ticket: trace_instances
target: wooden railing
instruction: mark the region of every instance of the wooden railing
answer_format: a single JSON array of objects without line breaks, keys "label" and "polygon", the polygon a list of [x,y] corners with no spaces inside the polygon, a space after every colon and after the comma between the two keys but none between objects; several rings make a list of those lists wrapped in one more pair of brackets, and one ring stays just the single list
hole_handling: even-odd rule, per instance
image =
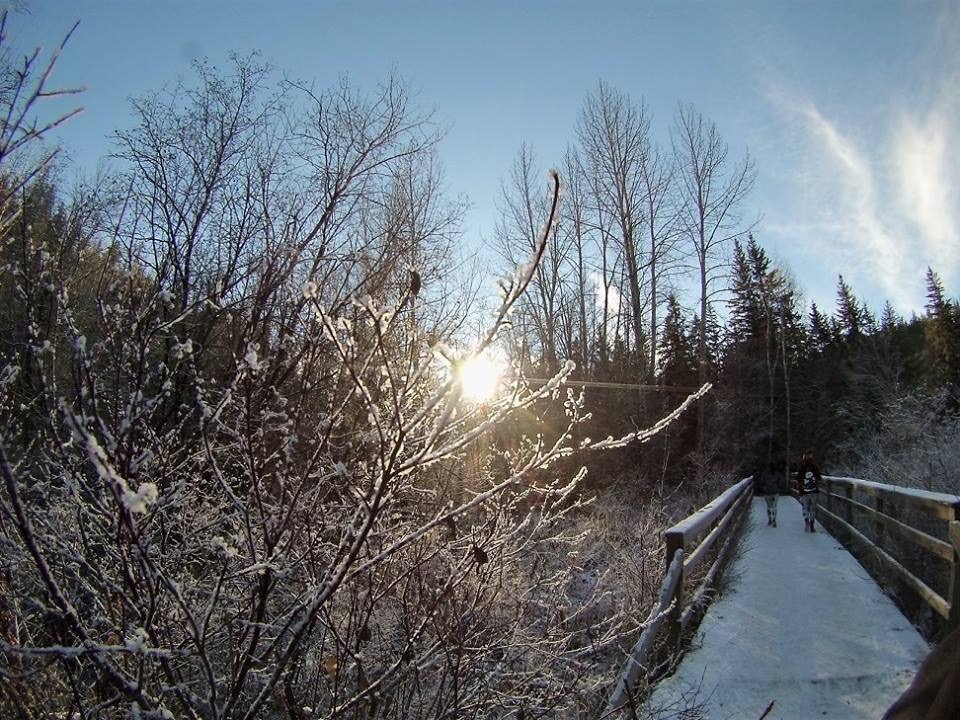
[{"label": "wooden railing", "polygon": [[[655,668],[654,652],[659,646],[668,657],[676,656],[685,633],[703,612],[729,556],[737,529],[746,515],[753,493],[753,478],[747,478],[737,483],[701,509],[670,528],[664,534],[666,547],[664,576],[658,598],[645,624],[640,638],[634,646],[610,700],[612,709],[624,707],[631,697],[641,677],[649,678]],[[694,573],[708,556],[713,558],[712,564],[703,576]],[[693,586],[686,588],[689,600],[685,598],[685,580],[695,576],[699,578]]]},{"label": "wooden railing", "polygon": [[[836,537],[841,530],[850,540],[850,551],[863,562],[875,561],[881,570],[903,581],[951,627],[960,624],[960,506],[960,496],[944,494],[878,483],[852,478],[826,476],[817,514]],[[949,573],[945,598],[919,576],[925,573],[919,565],[932,557],[940,558]],[[911,561],[909,552],[897,559],[893,548],[896,538],[907,541],[907,545],[919,548],[920,562]]]}]

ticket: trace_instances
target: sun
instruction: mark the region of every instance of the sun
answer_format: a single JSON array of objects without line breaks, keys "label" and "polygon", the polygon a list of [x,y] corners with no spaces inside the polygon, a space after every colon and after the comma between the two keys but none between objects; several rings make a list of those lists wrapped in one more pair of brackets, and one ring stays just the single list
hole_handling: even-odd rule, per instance
[{"label": "sun", "polygon": [[492,398],[497,389],[502,372],[502,367],[500,363],[486,355],[479,355],[470,358],[461,364],[458,369],[458,376],[462,386],[464,397],[477,402],[484,402]]}]

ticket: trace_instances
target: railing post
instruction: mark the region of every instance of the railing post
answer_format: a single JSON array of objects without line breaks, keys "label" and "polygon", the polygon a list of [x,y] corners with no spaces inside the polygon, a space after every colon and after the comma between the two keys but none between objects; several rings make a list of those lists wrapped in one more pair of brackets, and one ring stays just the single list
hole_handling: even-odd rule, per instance
[{"label": "railing post", "polygon": [[[682,565],[680,571],[680,577],[672,598],[673,606],[667,617],[667,622],[669,627],[668,644],[668,654],[675,654],[679,651],[681,636],[681,624],[684,578]],[[670,566],[677,549],[684,549],[684,536],[682,532],[668,530],[665,534],[665,574],[669,571]]]},{"label": "railing post", "polygon": [[[877,517],[874,524],[874,532],[875,534],[874,541],[879,547],[883,548],[885,544],[885,526],[881,518]],[[886,514],[885,509],[885,502],[882,494],[876,497],[875,508],[878,514]],[[895,512],[895,505],[891,502],[891,511]]]},{"label": "railing post", "polygon": [[954,628],[960,625],[960,506],[954,505],[954,520],[949,523],[948,532],[953,549],[953,558],[949,592],[950,610],[949,617],[947,621],[948,628]]},{"label": "railing post", "polygon": [[844,518],[850,526],[854,526],[853,517],[853,506],[851,502],[853,493],[853,486],[851,483],[847,483],[844,488],[845,495],[848,501],[845,505]]},{"label": "railing post", "polygon": [[829,512],[836,513],[835,500],[833,496],[835,489],[833,480],[829,478],[825,479],[827,496],[825,500],[826,507]]}]

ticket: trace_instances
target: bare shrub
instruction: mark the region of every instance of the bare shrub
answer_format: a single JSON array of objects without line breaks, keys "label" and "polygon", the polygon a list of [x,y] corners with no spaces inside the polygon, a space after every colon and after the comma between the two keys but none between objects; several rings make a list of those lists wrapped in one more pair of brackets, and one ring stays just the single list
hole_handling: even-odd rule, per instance
[{"label": "bare shrub", "polygon": [[[548,219],[528,261],[501,282],[502,300],[477,342],[457,348],[471,287],[451,277],[460,205],[445,202],[433,153],[438,135],[428,119],[409,108],[403,84],[391,78],[370,98],[343,83],[326,93],[298,83],[270,88],[271,69],[237,58],[226,75],[198,65],[197,83],[137,102],[138,125],[117,135],[122,171],[90,201],[97,213],[80,214],[71,253],[41,166],[0,166],[11,192],[5,197],[0,284],[15,295],[0,348],[0,709],[10,717],[270,718],[351,717],[413,718],[594,716],[604,696],[605,673],[633,633],[651,570],[645,531],[612,506],[588,510],[577,488],[586,471],[560,472],[558,462],[580,451],[613,449],[648,439],[709,388],[695,395],[650,430],[598,441],[576,440],[584,396],[561,391],[573,363],[533,389],[520,378],[489,403],[465,398],[461,367],[493,346],[538,271],[556,218],[560,178],[552,176]],[[475,462],[494,429],[546,402],[559,404],[548,433],[522,437],[494,465]],[[2,139],[29,132],[18,104],[42,95],[3,94]],[[616,555],[613,571],[593,574],[604,551]],[[16,76],[27,88],[32,69]]]}]

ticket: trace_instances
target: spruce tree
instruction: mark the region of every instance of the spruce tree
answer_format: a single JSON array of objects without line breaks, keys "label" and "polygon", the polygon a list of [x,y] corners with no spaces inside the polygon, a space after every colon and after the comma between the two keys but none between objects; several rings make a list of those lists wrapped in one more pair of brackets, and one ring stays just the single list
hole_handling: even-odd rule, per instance
[{"label": "spruce tree", "polygon": [[665,385],[686,386],[695,384],[697,376],[696,351],[686,328],[687,324],[675,292],[668,296],[663,332],[661,337],[659,359],[659,382]]},{"label": "spruce tree", "polygon": [[734,343],[751,339],[757,336],[759,332],[759,299],[757,295],[757,285],[746,251],[740,243],[736,241],[734,248],[731,289],[729,332]]},{"label": "spruce tree", "polygon": [[926,349],[933,381],[939,384],[945,383],[956,387],[960,381],[960,311],[956,303],[947,298],[940,277],[929,267],[926,276],[927,292],[926,317],[923,322]]},{"label": "spruce tree", "polygon": [[897,327],[903,323],[902,318],[897,314],[889,300],[884,303],[884,305],[880,321],[880,331],[886,333],[892,332]]},{"label": "spruce tree", "polygon": [[838,275],[836,323],[837,329],[842,338],[849,341],[859,337],[863,334],[864,326],[864,314],[850,287],[844,280],[843,275]]}]

